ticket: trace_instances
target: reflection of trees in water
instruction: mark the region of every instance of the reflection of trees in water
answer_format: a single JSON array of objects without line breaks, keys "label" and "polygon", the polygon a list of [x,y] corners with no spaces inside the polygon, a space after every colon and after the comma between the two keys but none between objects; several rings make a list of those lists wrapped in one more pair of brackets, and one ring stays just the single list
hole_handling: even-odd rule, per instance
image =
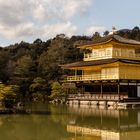
[{"label": "reflection of trees in water", "polygon": [[[61,125],[63,124],[62,121],[64,121],[65,122],[65,115],[62,115],[59,113],[57,114],[52,112],[52,115],[14,115],[0,116],[0,139],[3,140],[11,140],[9,139],[18,140],[57,140],[62,138],[67,137],[68,133],[66,131],[66,125]],[[34,110],[36,108],[35,106]]]},{"label": "reflection of trees in water", "polygon": [[72,119],[75,120],[75,114],[73,114],[70,112],[69,111],[67,106],[61,105],[51,105],[50,107],[51,117],[54,122],[58,123],[58,122],[65,127],[66,127],[66,126]]}]

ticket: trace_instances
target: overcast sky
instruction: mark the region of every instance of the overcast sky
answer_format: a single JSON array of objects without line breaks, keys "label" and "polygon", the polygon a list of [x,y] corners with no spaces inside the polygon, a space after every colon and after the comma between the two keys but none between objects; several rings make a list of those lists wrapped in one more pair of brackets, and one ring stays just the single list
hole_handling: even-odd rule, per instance
[{"label": "overcast sky", "polygon": [[4,46],[18,42],[22,41],[33,42],[37,37],[45,41],[50,38],[54,37],[57,34],[64,33],[68,36],[77,35],[92,35],[95,31],[102,32],[106,30],[111,30],[112,26],[114,26],[118,29],[127,28],[132,28],[135,26],[140,26],[140,0],[0,0],[0,46]]}]

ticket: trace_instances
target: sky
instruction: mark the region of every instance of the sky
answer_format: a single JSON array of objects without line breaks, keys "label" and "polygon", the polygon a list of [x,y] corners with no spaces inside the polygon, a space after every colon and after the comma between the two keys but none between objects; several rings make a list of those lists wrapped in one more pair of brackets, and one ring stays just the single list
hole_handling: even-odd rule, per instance
[{"label": "sky", "polygon": [[66,36],[70,37],[73,35],[86,35],[90,36],[97,31],[101,33],[107,30],[111,30],[112,26],[115,26],[117,30],[127,28],[131,29],[136,26],[140,26],[140,0],[0,0],[0,46],[5,46],[21,42],[21,41],[32,42],[38,38],[42,39],[44,41],[54,37],[58,34],[64,33]]}]

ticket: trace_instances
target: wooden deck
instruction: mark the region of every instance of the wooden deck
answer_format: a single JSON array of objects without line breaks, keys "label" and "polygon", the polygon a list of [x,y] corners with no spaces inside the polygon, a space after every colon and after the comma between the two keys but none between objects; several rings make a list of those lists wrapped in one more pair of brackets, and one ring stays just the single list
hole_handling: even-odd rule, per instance
[{"label": "wooden deck", "polygon": [[93,105],[99,107],[110,107],[110,106],[114,108],[115,110],[116,108],[120,109],[135,108],[140,107],[140,97],[127,97],[129,96],[124,94],[119,95],[115,94],[102,94],[104,95],[96,94],[70,94],[67,99],[70,104],[77,105]]},{"label": "wooden deck", "polygon": [[118,101],[126,99],[128,99],[128,95],[124,95],[110,94],[102,94],[104,95],[98,94],[71,94],[68,96],[68,100],[72,100],[87,101]]}]

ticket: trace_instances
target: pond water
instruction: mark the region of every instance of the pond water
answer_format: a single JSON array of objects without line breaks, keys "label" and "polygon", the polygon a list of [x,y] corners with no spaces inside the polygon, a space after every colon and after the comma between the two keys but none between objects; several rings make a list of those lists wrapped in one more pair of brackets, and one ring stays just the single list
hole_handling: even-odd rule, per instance
[{"label": "pond water", "polygon": [[82,107],[74,106],[57,105],[37,104],[28,106],[28,110],[33,114],[11,115],[0,115],[0,140],[140,140],[140,109],[130,110],[114,110],[100,109],[92,107],[80,106]]}]

